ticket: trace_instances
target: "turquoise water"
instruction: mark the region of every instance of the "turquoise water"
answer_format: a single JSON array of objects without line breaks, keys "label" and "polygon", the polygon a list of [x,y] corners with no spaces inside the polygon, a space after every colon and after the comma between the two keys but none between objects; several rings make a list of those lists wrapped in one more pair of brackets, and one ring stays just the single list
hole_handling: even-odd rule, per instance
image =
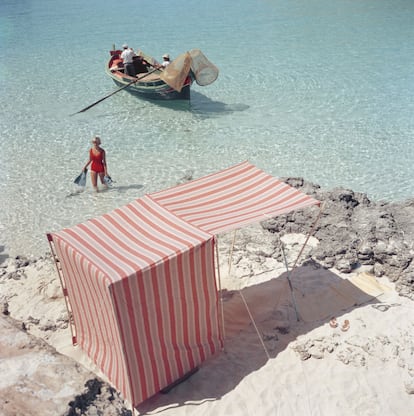
[{"label": "turquoise water", "polygon": [[[301,176],[326,188],[342,186],[366,193],[373,199],[400,200],[414,196],[414,177],[412,171],[414,128],[414,3],[410,0],[383,1],[361,0],[256,0],[212,0],[203,3],[195,0],[161,0],[156,3],[126,0],[119,4],[109,2],[77,0],[0,0],[0,87],[2,104],[0,110],[0,242],[6,254],[43,254],[48,248],[45,233],[69,226],[113,209],[147,193],[173,185],[189,172],[196,178],[247,159],[276,177]],[[163,105],[142,101],[122,91],[81,114],[69,116],[117,89],[103,72],[109,49],[124,42],[159,58],[166,52],[173,56],[197,47],[221,70],[218,80],[208,87],[193,86],[191,105]],[[73,182],[86,160],[91,137],[98,133],[107,152],[109,171],[117,186],[94,196],[89,185],[83,194],[71,196]]]}]

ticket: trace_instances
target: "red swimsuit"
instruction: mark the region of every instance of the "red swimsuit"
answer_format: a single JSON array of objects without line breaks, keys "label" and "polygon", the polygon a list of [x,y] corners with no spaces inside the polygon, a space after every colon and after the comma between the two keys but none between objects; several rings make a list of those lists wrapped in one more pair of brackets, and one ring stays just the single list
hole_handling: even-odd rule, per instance
[{"label": "red swimsuit", "polygon": [[94,149],[90,149],[90,159],[92,162],[91,166],[91,170],[98,173],[104,172],[104,167],[103,162],[104,152],[100,150],[99,154],[95,154],[93,150]]}]

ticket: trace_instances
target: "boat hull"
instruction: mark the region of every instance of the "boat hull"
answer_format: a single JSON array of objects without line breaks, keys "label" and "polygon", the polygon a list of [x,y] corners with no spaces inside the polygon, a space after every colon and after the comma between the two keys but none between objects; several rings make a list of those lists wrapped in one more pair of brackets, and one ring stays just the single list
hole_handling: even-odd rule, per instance
[{"label": "boat hull", "polygon": [[149,72],[138,73],[135,78],[126,74],[121,70],[113,69],[116,68],[116,62],[117,54],[111,51],[111,58],[108,63],[106,69],[107,74],[114,82],[118,87],[126,87],[125,90],[131,94],[138,97],[150,100],[190,100],[190,91],[193,79],[190,75],[187,77],[181,90],[179,91],[175,90],[159,78],[160,70],[154,70],[154,68],[145,69]]},{"label": "boat hull", "polygon": [[[183,87],[180,92],[174,90],[166,84],[160,85],[147,85],[150,83],[146,83],[144,86],[142,85],[133,84],[124,89],[131,94],[138,97],[151,100],[190,100],[190,84]],[[115,84],[120,87],[124,87],[125,86],[132,81],[132,79],[126,80],[113,77],[112,78]]]}]

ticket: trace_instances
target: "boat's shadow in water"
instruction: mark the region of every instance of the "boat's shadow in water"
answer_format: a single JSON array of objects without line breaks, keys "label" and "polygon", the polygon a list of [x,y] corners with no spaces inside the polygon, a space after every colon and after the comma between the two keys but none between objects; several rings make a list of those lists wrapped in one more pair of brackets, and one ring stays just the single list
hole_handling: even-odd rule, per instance
[{"label": "boat's shadow in water", "polygon": [[203,116],[208,117],[224,115],[225,114],[243,111],[249,109],[249,105],[242,103],[237,103],[229,104],[219,101],[215,101],[204,95],[196,91],[192,91],[192,97],[190,103],[190,110],[194,113]]},{"label": "boat's shadow in water", "polygon": [[183,100],[173,100],[169,101],[155,100],[144,100],[153,103],[161,107],[168,108],[175,111],[189,111],[197,115],[204,117],[212,117],[246,110],[250,107],[243,103],[227,104],[219,101],[215,101],[204,95],[196,91],[191,91],[191,101]]},{"label": "boat's shadow in water", "polygon": [[[213,117],[217,117],[231,113],[244,111],[250,108],[249,105],[242,103],[237,103],[229,104],[219,101],[215,101],[204,95],[195,91],[191,91],[191,101],[185,100],[150,100],[140,96],[140,100],[144,103],[150,103],[157,106],[179,112],[189,112],[199,117],[208,118]],[[109,113],[106,113],[95,116],[98,117],[107,117]]]}]

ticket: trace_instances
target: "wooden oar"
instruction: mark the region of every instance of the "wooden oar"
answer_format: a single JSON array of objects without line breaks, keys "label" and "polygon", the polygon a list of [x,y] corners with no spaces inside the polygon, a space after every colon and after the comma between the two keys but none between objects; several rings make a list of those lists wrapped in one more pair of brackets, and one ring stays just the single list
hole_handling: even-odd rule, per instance
[{"label": "wooden oar", "polygon": [[115,94],[135,83],[139,81],[154,72],[158,70],[158,68],[155,68],[142,76],[130,82],[124,86],[97,101],[90,105],[75,113],[71,114],[71,116],[84,112],[101,102]]}]

